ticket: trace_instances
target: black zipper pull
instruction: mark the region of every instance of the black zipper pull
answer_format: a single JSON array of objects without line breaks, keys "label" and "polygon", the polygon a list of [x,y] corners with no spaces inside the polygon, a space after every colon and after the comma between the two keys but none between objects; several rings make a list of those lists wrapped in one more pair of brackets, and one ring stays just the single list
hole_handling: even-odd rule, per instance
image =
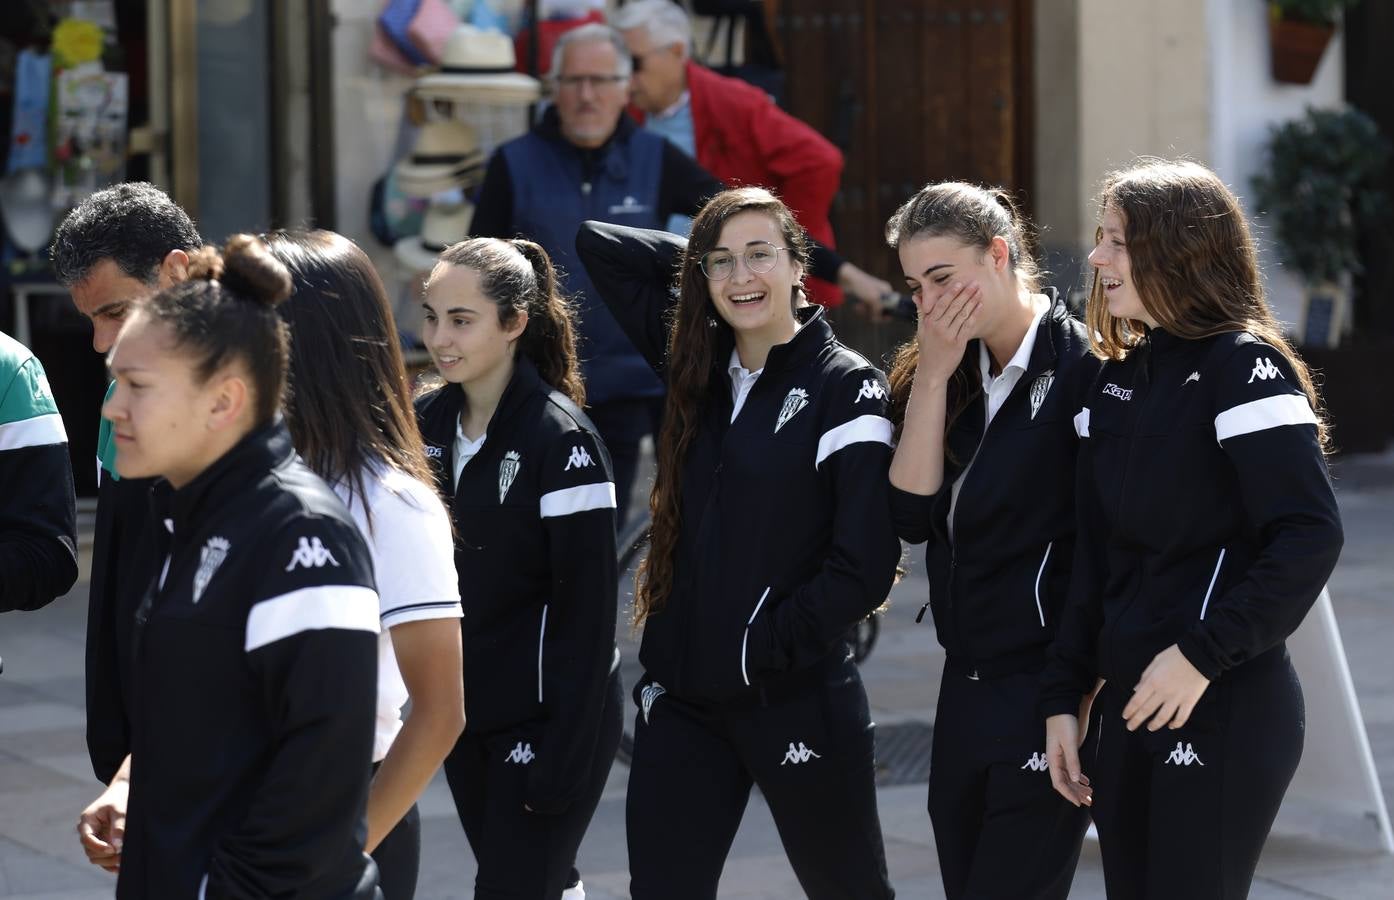
[{"label": "black zipper pull", "polygon": [[920,624],[924,617],[926,610],[930,607],[930,602],[926,601],[920,609],[915,619],[915,624]]}]

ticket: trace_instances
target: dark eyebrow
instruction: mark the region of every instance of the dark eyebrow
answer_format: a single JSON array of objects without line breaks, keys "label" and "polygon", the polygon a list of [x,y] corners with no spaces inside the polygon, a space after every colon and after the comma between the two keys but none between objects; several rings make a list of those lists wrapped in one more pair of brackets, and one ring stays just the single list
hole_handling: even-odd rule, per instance
[{"label": "dark eyebrow", "polygon": [[953,264],[949,263],[942,263],[931,266],[922,272],[922,276],[927,276],[940,269],[952,267]]},{"label": "dark eyebrow", "polygon": [[[468,308],[456,306],[448,308],[443,312],[444,315],[463,314],[478,314],[477,311]],[[429,312],[436,312],[434,308],[428,303],[424,302],[421,305],[423,309]]]},{"label": "dark eyebrow", "polygon": [[101,315],[108,314],[115,308],[127,305],[134,301],[130,299],[121,299],[104,304],[93,312],[90,317],[94,319]]}]

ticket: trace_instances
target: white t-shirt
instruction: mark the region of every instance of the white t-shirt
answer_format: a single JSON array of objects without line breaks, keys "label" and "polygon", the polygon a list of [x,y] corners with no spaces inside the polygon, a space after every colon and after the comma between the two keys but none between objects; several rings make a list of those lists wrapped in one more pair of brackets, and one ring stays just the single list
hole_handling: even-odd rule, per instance
[{"label": "white t-shirt", "polygon": [[372,761],[384,759],[401,726],[401,709],[409,695],[399,671],[390,634],[391,627],[419,620],[463,617],[454,562],[453,534],[446,509],[431,487],[390,466],[376,465],[364,473],[366,506],[372,513],[371,529],[365,513],[364,497],[350,497],[347,484],[335,484],[336,493],[346,502],[371,551],[380,602],[379,666],[376,728]]}]

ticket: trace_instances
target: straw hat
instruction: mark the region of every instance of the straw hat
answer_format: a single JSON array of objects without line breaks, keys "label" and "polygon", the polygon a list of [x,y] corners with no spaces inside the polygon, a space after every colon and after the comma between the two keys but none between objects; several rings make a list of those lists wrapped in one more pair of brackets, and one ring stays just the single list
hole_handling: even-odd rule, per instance
[{"label": "straw hat", "polygon": [[457,28],[445,45],[438,72],[424,76],[416,82],[415,91],[428,98],[471,99],[482,102],[509,103],[527,103],[535,101],[540,95],[540,83],[534,78],[517,72],[513,42],[503,33],[481,30],[466,24]]},{"label": "straw hat", "polygon": [[420,127],[411,154],[395,166],[396,183],[399,189],[408,196],[427,197],[456,188],[472,189],[482,182],[486,160],[473,128],[457,120],[430,121]]},{"label": "straw hat", "polygon": [[452,245],[465,239],[468,235],[474,209],[472,204],[466,202],[457,204],[432,204],[425,214],[420,235],[399,240],[394,247],[395,255],[400,262],[414,272],[425,272],[433,268],[440,253]]}]

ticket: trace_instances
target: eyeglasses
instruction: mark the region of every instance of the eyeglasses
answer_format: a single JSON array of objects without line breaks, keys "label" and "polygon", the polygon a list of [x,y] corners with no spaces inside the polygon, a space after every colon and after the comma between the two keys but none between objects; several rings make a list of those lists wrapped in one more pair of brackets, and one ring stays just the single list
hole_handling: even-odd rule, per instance
[{"label": "eyeglasses", "polygon": [[[777,264],[779,251],[789,251],[789,247],[777,247],[767,242],[762,241],[750,243],[740,255],[744,260],[747,271],[756,274],[763,274],[771,271]],[[712,250],[700,257],[700,267],[708,279],[715,281],[725,280],[731,276],[735,269],[737,254],[727,250]]]},{"label": "eyeglasses", "polygon": [[668,48],[660,46],[641,52],[631,52],[632,68],[635,73],[642,71],[644,67],[644,62],[646,58],[657,53],[662,52]]},{"label": "eyeglasses", "polygon": [[616,74],[610,75],[564,75],[556,77],[556,82],[561,89],[578,90],[584,85],[595,91],[599,91],[603,88],[615,86],[627,80],[627,76]]}]

